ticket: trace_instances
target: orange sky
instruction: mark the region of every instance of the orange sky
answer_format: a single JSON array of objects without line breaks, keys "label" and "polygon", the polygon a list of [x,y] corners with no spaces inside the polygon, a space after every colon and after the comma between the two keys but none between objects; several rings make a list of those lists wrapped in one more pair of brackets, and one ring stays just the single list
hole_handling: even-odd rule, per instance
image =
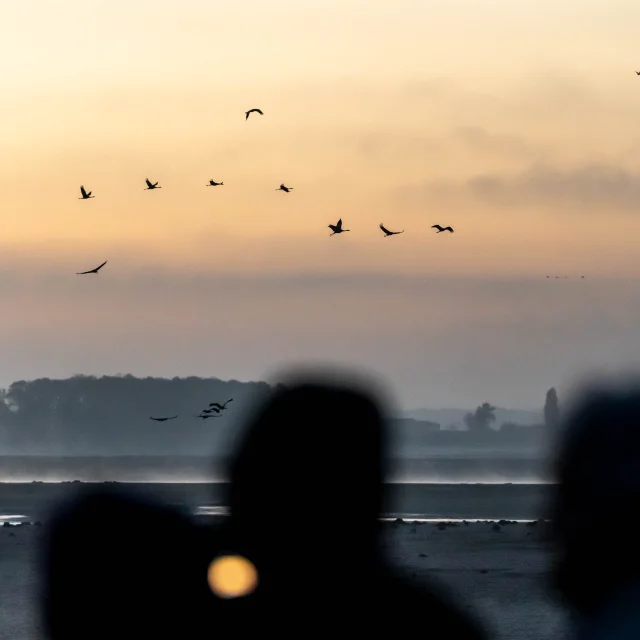
[{"label": "orange sky", "polygon": [[[595,363],[626,364],[639,354],[619,342],[636,338],[631,310],[612,337],[610,310],[636,302],[632,281],[640,274],[637,245],[640,234],[640,85],[637,34],[640,6],[629,1],[506,2],[500,1],[293,3],[63,1],[56,4],[23,0],[4,3],[0,42],[1,111],[0,198],[0,285],[5,305],[0,322],[0,381],[77,373],[200,374],[256,379],[279,363],[322,357],[372,367],[387,376],[404,406],[469,405],[487,399],[509,406],[533,406],[551,384],[561,384]],[[507,332],[514,336],[506,353],[494,353],[491,374],[478,373],[486,357],[474,350]],[[537,286],[547,274],[586,275],[588,281],[565,280],[568,300]],[[592,311],[588,335],[561,336],[560,325],[579,326],[578,317],[604,296],[607,304]],[[520,318],[521,297],[535,299],[550,321],[531,312]],[[402,279],[432,277],[460,282],[446,295],[437,283]],[[341,217],[351,233],[329,239],[328,225]],[[73,275],[107,260],[98,280]],[[320,276],[345,278],[339,289],[312,283]],[[518,294],[494,290],[506,280],[522,282]],[[540,342],[562,358],[540,357],[531,335]],[[456,234],[437,236],[429,226],[452,224]],[[379,222],[406,234],[383,240]],[[78,201],[80,183],[94,192],[95,200]],[[145,177],[161,182],[162,191],[143,191]],[[265,111],[245,122],[244,111],[255,106]],[[265,299],[263,278],[278,289]],[[282,182],[295,188],[289,195],[274,190]],[[180,352],[171,336],[184,331]],[[442,342],[466,345],[453,353]],[[210,177],[226,186],[204,188]],[[215,332],[203,348],[208,329]]]}]

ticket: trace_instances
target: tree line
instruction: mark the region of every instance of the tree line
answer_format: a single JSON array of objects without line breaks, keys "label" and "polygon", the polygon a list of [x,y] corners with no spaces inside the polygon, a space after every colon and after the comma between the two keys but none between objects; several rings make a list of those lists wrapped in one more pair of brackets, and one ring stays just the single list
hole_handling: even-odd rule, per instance
[{"label": "tree line", "polygon": [[[17,381],[0,393],[0,454],[17,452],[59,455],[100,453],[106,455],[133,453],[189,455],[210,453],[216,434],[228,431],[238,413],[251,404],[266,397],[274,388],[264,382],[223,381],[216,378],[189,377],[168,379],[152,377],[138,378],[132,375],[100,376],[77,375],[67,379],[57,380],[43,378],[30,381]],[[224,402],[230,398],[234,399],[221,419],[199,421],[195,416],[211,402]],[[150,416],[177,415],[181,419],[163,423],[149,421]]]},{"label": "tree line", "polygon": [[[8,389],[0,390],[0,454],[67,455],[208,455],[238,435],[246,409],[266,398],[275,388],[264,382],[223,381],[217,378],[175,377],[170,379],[153,377],[139,378],[129,374],[101,377],[82,375],[60,380],[46,378],[14,382]],[[496,407],[485,402],[463,418],[467,431],[458,435],[470,443],[502,435],[523,433],[523,425],[503,424],[496,430]],[[411,441],[439,439],[429,423],[398,420],[393,431],[401,439]],[[557,393],[552,387],[547,393],[544,411],[545,424],[550,431],[556,429],[560,414]],[[230,398],[234,400],[221,418],[203,421],[194,417],[211,402],[224,402]],[[180,419],[161,423],[150,421],[150,416],[172,416],[177,414]]]}]

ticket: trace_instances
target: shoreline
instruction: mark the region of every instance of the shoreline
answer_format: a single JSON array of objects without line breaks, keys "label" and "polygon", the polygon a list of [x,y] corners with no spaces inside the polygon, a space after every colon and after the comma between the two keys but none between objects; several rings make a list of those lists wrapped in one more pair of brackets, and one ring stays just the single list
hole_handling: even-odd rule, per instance
[{"label": "shoreline", "polygon": [[[530,484],[444,483],[386,483],[379,512],[381,517],[414,520],[453,521],[500,520],[527,521],[545,517],[553,485]],[[29,482],[0,484],[0,516],[16,515],[21,520],[45,520],[56,506],[89,492],[112,489],[142,499],[170,506],[191,514],[219,514],[224,512],[228,504],[229,483],[99,483],[66,482],[60,483]],[[305,500],[305,493],[302,489],[297,496],[298,503],[289,506],[278,501],[275,495],[272,503],[273,510],[286,518],[289,511],[304,510],[309,516],[314,514],[314,506]]]},{"label": "shoreline", "polygon": [[[449,527],[477,525],[496,525],[500,527],[514,525],[524,525],[528,527],[546,527],[553,521],[541,518],[535,519],[471,519],[442,518],[398,517],[386,515],[378,517],[378,522],[396,527],[401,526],[411,526],[431,524],[442,530]],[[28,526],[39,526],[46,525],[46,520],[27,520],[29,516],[15,515],[0,515],[0,528],[4,528]],[[228,513],[209,514],[205,513],[190,513],[196,524],[216,524],[228,517]]]},{"label": "shoreline", "polygon": [[[181,481],[171,480],[158,481],[154,480],[81,480],[77,479],[69,480],[41,480],[32,479],[28,480],[0,480],[0,486],[5,485],[16,487],[38,485],[113,485],[155,485],[159,486],[168,485],[224,485],[229,484],[229,480],[185,480]],[[557,482],[547,481],[495,481],[491,482],[481,481],[445,481],[413,480],[386,480],[383,485],[406,485],[435,486],[439,487],[448,486],[515,486],[522,487],[555,486]]]}]

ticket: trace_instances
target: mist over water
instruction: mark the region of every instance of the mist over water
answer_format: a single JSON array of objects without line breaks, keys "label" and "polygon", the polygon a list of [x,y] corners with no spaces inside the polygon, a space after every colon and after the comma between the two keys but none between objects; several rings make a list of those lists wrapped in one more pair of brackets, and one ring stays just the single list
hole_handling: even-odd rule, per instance
[{"label": "mist over water", "polygon": [[[383,508],[380,516],[384,518],[415,520],[461,519],[474,520],[530,520],[543,517],[548,485],[516,483],[390,483],[386,484]],[[59,483],[47,482],[13,483],[0,483],[0,516],[9,521],[46,521],[57,504],[86,488],[87,484],[68,482]],[[161,501],[194,516],[220,517],[226,514],[228,484],[224,483],[123,483],[119,487],[133,494]],[[273,511],[284,518],[288,516],[286,507],[275,496],[272,505]],[[303,491],[301,502],[295,509],[307,509],[315,514],[313,502],[305,503]],[[316,515],[320,518],[332,517],[330,512]]]},{"label": "mist over water", "polygon": [[[45,482],[49,483],[72,482],[177,483],[222,483],[226,481],[226,470],[227,458],[192,457],[186,456],[162,457],[139,456],[95,457],[41,457],[5,456],[0,458],[0,482],[7,483]],[[465,455],[461,456],[416,458],[389,458],[387,483],[437,483],[534,484],[549,482],[541,457],[519,457],[509,456],[495,457]]]}]

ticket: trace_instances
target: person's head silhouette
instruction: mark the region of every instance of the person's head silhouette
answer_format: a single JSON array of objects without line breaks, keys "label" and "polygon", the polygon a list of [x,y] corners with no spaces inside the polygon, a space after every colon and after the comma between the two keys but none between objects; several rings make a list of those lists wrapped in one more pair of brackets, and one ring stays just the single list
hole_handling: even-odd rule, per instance
[{"label": "person's head silhouette", "polygon": [[384,429],[381,411],[374,400],[358,388],[328,383],[302,382],[276,392],[251,420],[241,447],[231,466],[229,501],[231,526],[235,540],[259,567],[262,576],[267,582],[288,579],[290,571],[302,578],[301,568],[307,565],[316,582],[320,577],[322,566],[331,571],[336,564],[346,562],[371,564],[371,556],[374,552],[382,497]]},{"label": "person's head silhouette", "polygon": [[556,481],[551,507],[554,554],[553,582],[566,602],[581,616],[595,611],[617,593],[636,582],[640,588],[640,556],[634,527],[616,524],[616,518],[630,518],[637,514],[640,504],[640,429],[638,423],[640,412],[640,388],[615,391],[600,388],[589,392],[568,417],[560,439],[555,471]]}]

